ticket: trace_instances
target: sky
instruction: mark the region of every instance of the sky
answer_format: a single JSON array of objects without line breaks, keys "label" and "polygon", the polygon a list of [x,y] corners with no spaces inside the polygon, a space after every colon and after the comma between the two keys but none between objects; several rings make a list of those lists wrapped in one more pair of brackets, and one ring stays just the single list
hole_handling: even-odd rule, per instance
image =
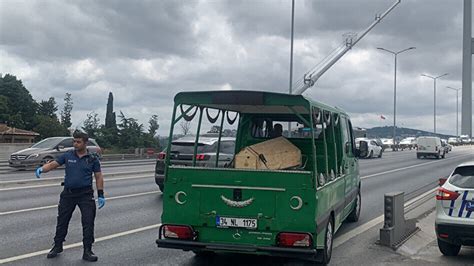
[{"label": "sky", "polygon": [[[70,0],[1,0],[0,5],[0,73],[18,76],[37,102],[54,96],[61,109],[65,92],[71,92],[74,104],[72,115],[73,127],[80,127],[89,112],[97,112],[103,124],[108,93],[113,91],[115,111],[137,119],[147,127],[149,118],[155,114],[159,117],[160,128],[158,133],[163,136],[168,135],[174,95],[181,91],[218,90],[259,90],[285,93],[289,91],[291,12],[291,0],[152,1]],[[308,97],[342,109],[349,113],[355,126],[363,127],[388,126],[393,124],[393,92],[394,56],[376,48],[381,47],[394,51],[399,51],[412,46],[417,48],[398,55],[397,78],[397,126],[433,131],[433,80],[419,75],[424,73],[433,76],[450,73],[437,81],[437,133],[456,134],[456,92],[445,87],[461,88],[462,75],[462,0],[403,0],[392,12],[317,81],[315,86],[304,93]],[[381,14],[393,4],[394,0],[302,0],[295,3],[294,60],[293,82],[295,90],[305,74],[343,44],[346,33],[361,33],[373,22],[376,14]]]}]

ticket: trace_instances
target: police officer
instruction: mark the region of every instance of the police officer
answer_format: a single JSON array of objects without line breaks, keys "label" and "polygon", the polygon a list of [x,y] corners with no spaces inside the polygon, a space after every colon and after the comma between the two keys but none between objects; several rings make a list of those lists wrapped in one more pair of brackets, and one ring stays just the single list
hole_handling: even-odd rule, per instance
[{"label": "police officer", "polygon": [[53,258],[63,251],[63,243],[67,234],[68,226],[73,212],[78,205],[82,216],[81,220],[83,231],[83,246],[84,250],[82,259],[88,261],[97,261],[98,257],[92,252],[92,245],[94,241],[94,222],[96,214],[96,207],[94,199],[94,191],[92,185],[92,172],[95,178],[98,197],[98,208],[101,209],[105,204],[105,199],[103,189],[104,183],[99,160],[97,154],[88,152],[87,148],[88,134],[76,130],[73,135],[73,142],[74,150],[67,152],[56,159],[56,160],[36,169],[36,175],[39,179],[42,172],[47,172],[60,166],[65,165],[64,189],[60,195],[60,199],[58,209],[56,232],[54,239],[54,246],[47,255],[47,258]]}]

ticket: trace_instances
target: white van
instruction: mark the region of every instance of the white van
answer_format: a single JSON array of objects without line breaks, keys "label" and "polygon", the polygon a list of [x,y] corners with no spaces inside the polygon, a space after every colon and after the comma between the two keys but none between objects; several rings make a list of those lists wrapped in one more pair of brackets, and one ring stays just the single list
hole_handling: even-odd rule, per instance
[{"label": "white van", "polygon": [[446,152],[442,145],[441,141],[439,137],[418,137],[417,142],[417,158],[432,156],[436,157],[438,160],[441,156],[441,158],[445,158],[445,154]]}]

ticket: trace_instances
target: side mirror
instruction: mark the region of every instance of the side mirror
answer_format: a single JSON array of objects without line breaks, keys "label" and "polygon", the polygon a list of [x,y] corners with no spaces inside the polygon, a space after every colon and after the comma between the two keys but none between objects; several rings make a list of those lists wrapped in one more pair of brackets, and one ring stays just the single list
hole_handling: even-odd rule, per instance
[{"label": "side mirror", "polygon": [[57,145],[57,150],[60,151],[60,150],[65,148],[64,147],[63,145],[59,145],[58,147]]},{"label": "side mirror", "polygon": [[439,179],[439,185],[440,187],[444,185],[446,183],[447,179],[446,177],[443,177]]},{"label": "side mirror", "polygon": [[368,143],[365,141],[360,141],[359,144],[359,148],[357,154],[358,152],[357,156],[358,155],[357,157],[363,158],[367,157],[368,153]]}]

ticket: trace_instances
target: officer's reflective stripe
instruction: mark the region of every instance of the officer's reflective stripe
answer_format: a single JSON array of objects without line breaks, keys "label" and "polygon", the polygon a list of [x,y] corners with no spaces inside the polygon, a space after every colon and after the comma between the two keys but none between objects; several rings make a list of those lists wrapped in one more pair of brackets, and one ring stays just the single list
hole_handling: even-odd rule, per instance
[{"label": "officer's reflective stripe", "polygon": [[459,210],[458,217],[462,217],[463,212],[466,204],[466,200],[468,192],[469,191],[465,191],[463,195],[461,206]]},{"label": "officer's reflective stripe", "polygon": [[452,216],[454,208],[455,200],[451,200],[449,211],[449,214],[447,215]]}]

